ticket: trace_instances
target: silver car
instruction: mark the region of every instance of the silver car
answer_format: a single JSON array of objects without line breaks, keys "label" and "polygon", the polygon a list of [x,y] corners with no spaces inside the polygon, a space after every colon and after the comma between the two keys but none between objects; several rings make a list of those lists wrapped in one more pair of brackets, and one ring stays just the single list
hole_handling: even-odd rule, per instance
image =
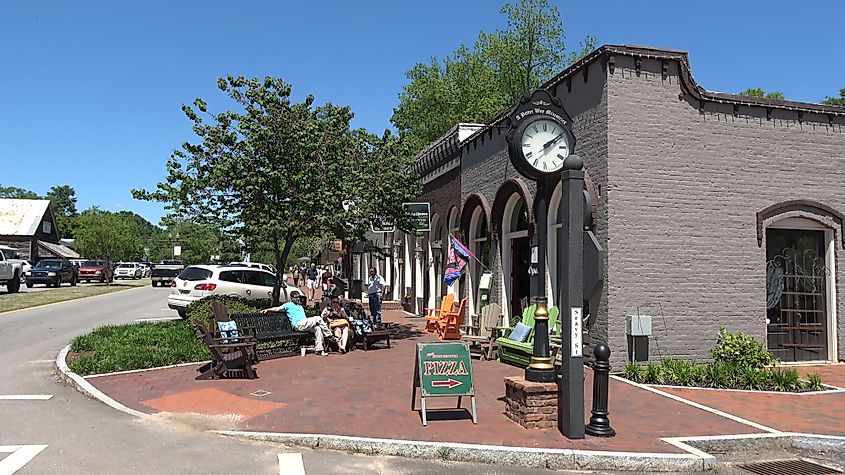
[{"label": "silver car", "polygon": [[117,281],[117,279],[138,279],[142,278],[143,274],[143,270],[139,264],[134,262],[126,263],[125,262],[117,265],[115,269],[114,277]]}]

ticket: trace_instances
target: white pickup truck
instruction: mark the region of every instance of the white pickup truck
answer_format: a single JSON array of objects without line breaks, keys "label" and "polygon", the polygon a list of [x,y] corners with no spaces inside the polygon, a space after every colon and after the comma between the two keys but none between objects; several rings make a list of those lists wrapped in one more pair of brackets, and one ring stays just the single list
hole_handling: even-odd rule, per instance
[{"label": "white pickup truck", "polygon": [[5,255],[1,249],[0,251],[0,285],[6,285],[8,293],[15,293],[19,291],[23,273],[21,263],[16,260],[7,260]]}]

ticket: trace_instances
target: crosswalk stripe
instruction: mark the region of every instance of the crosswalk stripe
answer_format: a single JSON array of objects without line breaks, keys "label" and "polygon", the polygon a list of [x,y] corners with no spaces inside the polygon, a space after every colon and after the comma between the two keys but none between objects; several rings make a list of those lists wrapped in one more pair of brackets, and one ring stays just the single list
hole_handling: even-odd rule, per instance
[{"label": "crosswalk stripe", "polygon": [[280,475],[305,475],[304,463],[301,453],[278,453],[279,467],[279,471]]},{"label": "crosswalk stripe", "polygon": [[54,395],[0,395],[0,400],[47,400],[51,399]]},{"label": "crosswalk stripe", "polygon": [[0,475],[12,475],[22,468],[48,446],[46,445],[19,445],[17,446],[0,446],[0,453],[5,452],[12,452],[0,461]]}]

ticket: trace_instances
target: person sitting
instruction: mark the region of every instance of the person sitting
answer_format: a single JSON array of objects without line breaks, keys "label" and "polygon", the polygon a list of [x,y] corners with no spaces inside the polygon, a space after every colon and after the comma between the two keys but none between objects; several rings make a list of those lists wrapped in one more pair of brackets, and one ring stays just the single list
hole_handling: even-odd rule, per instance
[{"label": "person sitting", "polygon": [[289,319],[292,328],[298,331],[311,332],[315,334],[315,353],[319,356],[325,356],[329,354],[324,347],[324,339],[327,338],[335,343],[337,339],[332,333],[323,318],[316,316],[310,318],[306,316],[304,308],[300,303],[300,292],[296,290],[290,291],[290,301],[279,306],[262,309],[259,313],[278,313],[284,311]]},{"label": "person sitting", "polygon": [[342,354],[346,353],[347,349],[350,323],[347,314],[340,304],[340,300],[338,296],[334,295],[330,297],[330,304],[323,309],[321,316],[327,323],[329,327],[334,333],[334,337],[338,340],[339,352]]}]

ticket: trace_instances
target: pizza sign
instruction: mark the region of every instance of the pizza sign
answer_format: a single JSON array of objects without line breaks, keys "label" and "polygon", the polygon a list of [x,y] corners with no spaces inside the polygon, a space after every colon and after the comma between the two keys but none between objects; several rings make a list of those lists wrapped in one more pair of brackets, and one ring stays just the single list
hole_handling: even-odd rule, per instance
[{"label": "pizza sign", "polygon": [[450,396],[474,396],[471,360],[468,345],[464,342],[430,342],[417,344],[417,380],[423,397]]}]

